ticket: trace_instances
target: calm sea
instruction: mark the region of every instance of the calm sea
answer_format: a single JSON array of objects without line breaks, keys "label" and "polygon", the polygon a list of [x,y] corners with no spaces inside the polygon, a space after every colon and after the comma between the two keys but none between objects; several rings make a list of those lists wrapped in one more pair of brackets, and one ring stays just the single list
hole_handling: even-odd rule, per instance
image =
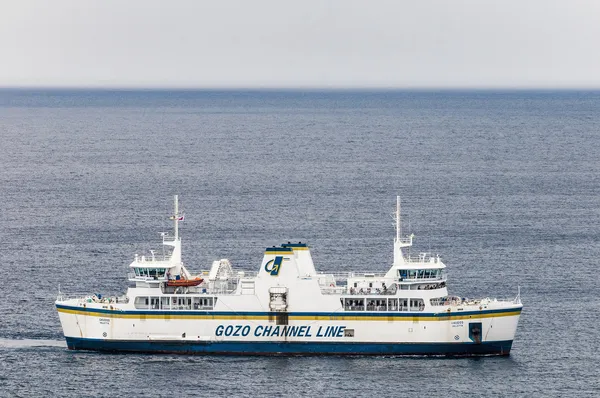
[{"label": "calm sea", "polygon": [[[488,397],[493,396],[595,397],[600,394],[598,355],[600,350],[598,261],[600,246],[600,92],[384,92],[102,91],[4,90],[0,92],[0,270],[2,285],[0,296],[0,396],[279,396],[283,395]],[[214,259],[229,258],[236,267],[257,269],[265,247],[289,241],[309,241],[318,271],[386,270],[391,264],[395,195],[402,196],[404,230],[417,235],[413,252],[430,251],[441,254],[448,267],[450,292],[465,297],[515,297],[519,285],[525,306],[510,358],[449,359],[431,358],[258,358],[103,354],[67,351],[53,302],[58,291],[111,294],[125,291],[127,266],[134,255],[159,246],[159,232],[171,228],[167,218],[176,192],[187,216],[182,227],[185,263],[193,270],[207,269]]]}]

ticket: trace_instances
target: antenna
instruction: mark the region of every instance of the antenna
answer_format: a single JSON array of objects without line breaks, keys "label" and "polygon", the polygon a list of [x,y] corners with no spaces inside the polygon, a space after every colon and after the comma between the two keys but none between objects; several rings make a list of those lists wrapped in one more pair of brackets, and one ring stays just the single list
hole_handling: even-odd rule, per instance
[{"label": "antenna", "polygon": [[165,240],[165,236],[169,235],[168,234],[168,232],[160,232],[160,234],[162,238],[163,243],[162,248],[162,260],[165,260],[165,248],[164,244]]},{"label": "antenna", "polygon": [[401,234],[401,230],[400,211],[401,202],[400,200],[400,196],[397,196],[397,200],[396,219],[396,241],[400,241]]}]

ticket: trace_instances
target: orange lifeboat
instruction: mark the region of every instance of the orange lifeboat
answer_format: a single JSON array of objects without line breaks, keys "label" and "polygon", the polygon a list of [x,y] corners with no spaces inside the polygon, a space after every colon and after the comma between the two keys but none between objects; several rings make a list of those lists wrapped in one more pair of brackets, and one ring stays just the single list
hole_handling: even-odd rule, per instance
[{"label": "orange lifeboat", "polygon": [[167,281],[167,286],[180,287],[187,287],[200,285],[204,280],[204,279],[200,277],[197,277],[193,279],[187,279],[171,280]]}]

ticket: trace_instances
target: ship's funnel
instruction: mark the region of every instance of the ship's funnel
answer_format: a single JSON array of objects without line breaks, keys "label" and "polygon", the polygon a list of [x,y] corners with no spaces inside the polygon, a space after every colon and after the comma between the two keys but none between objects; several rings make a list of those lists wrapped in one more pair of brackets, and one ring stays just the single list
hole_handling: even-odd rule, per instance
[{"label": "ship's funnel", "polygon": [[289,243],[276,247],[266,248],[258,278],[275,281],[274,277],[278,281],[283,281],[287,279],[310,276],[316,274],[313,262],[307,244],[299,243],[294,244]]}]

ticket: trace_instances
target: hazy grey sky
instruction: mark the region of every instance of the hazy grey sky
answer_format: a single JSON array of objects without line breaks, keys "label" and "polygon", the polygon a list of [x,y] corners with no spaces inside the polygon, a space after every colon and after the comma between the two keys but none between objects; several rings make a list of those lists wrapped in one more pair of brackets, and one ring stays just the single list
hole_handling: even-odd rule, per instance
[{"label": "hazy grey sky", "polygon": [[600,0],[553,1],[549,0],[422,0],[404,1],[306,0],[298,1],[232,0],[196,1],[150,0],[52,1],[0,0],[0,86],[288,87],[600,87]]}]

